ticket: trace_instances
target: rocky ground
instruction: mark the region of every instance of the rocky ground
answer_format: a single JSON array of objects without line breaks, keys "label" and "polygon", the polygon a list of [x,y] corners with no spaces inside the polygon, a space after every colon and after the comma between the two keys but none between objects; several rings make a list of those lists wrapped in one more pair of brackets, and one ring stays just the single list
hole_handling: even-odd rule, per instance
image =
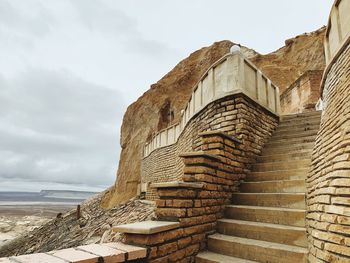
[{"label": "rocky ground", "polygon": [[[135,198],[130,200],[124,204],[108,210],[102,209],[100,205],[101,199],[104,194],[103,192],[82,203],[81,206],[81,215],[79,219],[77,217],[77,210],[75,209],[65,213],[59,214],[53,219],[49,219],[41,217],[37,222],[34,217],[31,217],[27,224],[33,230],[22,234],[16,238],[3,244],[0,248],[0,257],[48,251],[56,249],[60,249],[87,244],[103,242],[116,241],[121,239],[120,235],[112,231],[113,226],[121,224],[153,219],[155,205],[151,202],[143,201]],[[14,226],[4,218],[4,228],[8,227],[14,229],[20,226]]]},{"label": "rocky ground", "polygon": [[0,247],[7,242],[16,238],[22,235],[27,232],[32,231],[37,228],[48,222],[52,219],[55,218],[58,213],[63,213],[69,211],[73,209],[74,205],[64,204],[47,204],[43,203],[39,204],[32,204],[28,205],[24,203],[23,204],[9,205],[0,205]]},{"label": "rocky ground", "polygon": [[7,242],[14,239],[19,236],[29,231],[33,231],[35,229],[48,222],[50,219],[45,217],[37,216],[0,216],[0,247]]}]

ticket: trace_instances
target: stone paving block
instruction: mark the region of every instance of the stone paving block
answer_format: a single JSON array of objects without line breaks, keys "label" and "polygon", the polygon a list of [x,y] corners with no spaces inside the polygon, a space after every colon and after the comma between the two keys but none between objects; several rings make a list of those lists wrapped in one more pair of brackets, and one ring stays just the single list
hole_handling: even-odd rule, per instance
[{"label": "stone paving block", "polygon": [[177,222],[157,221],[142,221],[144,222],[140,222],[129,224],[120,225],[113,228],[114,233],[115,232],[128,233],[143,234],[152,234],[161,232],[173,229],[178,228],[180,224]]},{"label": "stone paving block", "polygon": [[23,255],[10,258],[15,260],[10,262],[33,263],[68,263],[65,260],[57,258],[48,254],[42,253],[35,253],[37,254],[33,254]]},{"label": "stone paving block", "polygon": [[59,258],[63,259],[72,263],[98,263],[99,256],[86,252],[79,250],[78,250],[71,248],[67,248],[69,249],[65,249],[56,251],[48,252],[51,254]]},{"label": "stone paving block", "polygon": [[89,253],[103,257],[104,261],[104,263],[111,263],[124,262],[126,257],[126,252],[121,250],[116,249],[108,246],[104,246],[99,244],[91,244],[89,245],[79,246],[77,249],[85,251]]},{"label": "stone paving block", "polygon": [[133,260],[138,259],[145,258],[147,254],[147,250],[145,249],[146,248],[129,245],[128,245],[121,243],[117,242],[119,243],[105,243],[100,245],[111,247],[122,251],[123,251],[127,253],[127,260]]}]

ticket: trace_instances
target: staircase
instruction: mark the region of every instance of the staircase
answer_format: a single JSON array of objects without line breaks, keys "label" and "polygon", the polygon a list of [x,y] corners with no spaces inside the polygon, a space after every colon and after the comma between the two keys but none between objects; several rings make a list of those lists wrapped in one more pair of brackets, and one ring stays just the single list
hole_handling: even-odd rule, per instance
[{"label": "staircase", "polygon": [[234,262],[241,263],[258,262],[281,263],[296,263],[307,262],[307,242],[305,224],[305,180],[311,161],[311,154],[314,142],[320,123],[320,113],[314,112],[283,116],[280,124],[269,141],[265,146],[262,153],[252,170],[240,188],[241,192],[233,195],[233,204],[226,207],[225,219],[218,220],[217,233],[208,237],[208,251],[202,252],[196,258],[196,263]]}]

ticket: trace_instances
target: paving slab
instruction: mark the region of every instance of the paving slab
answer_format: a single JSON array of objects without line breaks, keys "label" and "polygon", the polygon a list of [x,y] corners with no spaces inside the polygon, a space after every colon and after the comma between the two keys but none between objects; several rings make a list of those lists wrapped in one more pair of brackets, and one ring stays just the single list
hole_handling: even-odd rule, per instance
[{"label": "paving slab", "polygon": [[86,245],[77,247],[78,250],[81,250],[104,258],[104,263],[111,263],[124,262],[126,258],[126,252],[111,247],[105,246],[98,244],[89,244],[91,245]]},{"label": "paving slab", "polygon": [[173,229],[178,228],[181,224],[177,222],[159,221],[142,221],[144,222],[140,222],[129,224],[120,225],[113,228],[114,233],[115,232],[128,233],[141,234],[152,234],[162,232]]},{"label": "paving slab", "polygon": [[106,246],[119,250],[123,251],[127,253],[127,260],[133,260],[145,258],[147,256],[147,252],[146,248],[129,245],[128,245],[118,242],[114,243],[106,243],[100,244]]},{"label": "paving slab", "polygon": [[86,252],[72,248],[68,248],[68,249],[59,250],[50,252],[49,253],[57,257],[65,260],[72,263],[98,263],[99,256]]},{"label": "paving slab", "polygon": [[44,253],[35,253],[37,254],[33,254],[23,255],[10,258],[15,260],[11,262],[32,263],[67,263],[67,261],[60,259],[48,254]]}]

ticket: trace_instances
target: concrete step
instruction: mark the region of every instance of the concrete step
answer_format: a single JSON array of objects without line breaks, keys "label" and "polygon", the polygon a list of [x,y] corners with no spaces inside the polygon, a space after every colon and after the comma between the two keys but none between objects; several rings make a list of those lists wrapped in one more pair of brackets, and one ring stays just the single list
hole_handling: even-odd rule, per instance
[{"label": "concrete step", "polygon": [[200,252],[196,257],[195,262],[198,263],[256,263],[258,262],[239,258],[224,255],[216,253],[209,251],[202,251],[204,252]]},{"label": "concrete step", "polygon": [[305,151],[308,150],[312,152],[314,145],[314,141],[309,143],[295,144],[282,143],[276,144],[265,144],[265,146],[262,150],[262,155],[282,154],[292,154],[297,153],[301,151]]},{"label": "concrete step", "polygon": [[307,127],[303,127],[296,129],[291,128],[291,129],[280,130],[277,128],[273,134],[272,137],[273,138],[281,136],[295,136],[293,137],[305,136],[305,134],[316,135],[318,135],[317,134],[319,130],[319,126],[317,125],[315,126]]},{"label": "concrete step", "polygon": [[305,193],[306,191],[306,187],[305,180],[276,180],[274,181],[251,182],[245,182],[241,183],[240,187],[240,191],[244,193]]},{"label": "concrete step", "polygon": [[294,160],[311,159],[311,154],[312,156],[311,150],[304,150],[299,152],[284,154],[270,154],[266,153],[263,155],[258,157],[257,160],[258,163],[269,162],[274,162],[287,161]]},{"label": "concrete step", "polygon": [[288,126],[298,125],[309,124],[316,124],[321,122],[321,118],[318,116],[311,116],[313,117],[303,118],[286,119],[282,119],[279,124],[279,127]]},{"label": "concrete step", "polygon": [[281,120],[285,120],[296,119],[304,118],[315,117],[315,116],[321,118],[322,111],[312,111],[310,112],[299,113],[293,114],[289,114],[281,115]]},{"label": "concrete step", "polygon": [[294,160],[286,162],[271,162],[257,163],[252,166],[252,171],[255,172],[277,171],[280,171],[292,169],[308,168],[311,164],[311,160],[309,159],[304,159],[302,160]]},{"label": "concrete step", "polygon": [[297,169],[291,169],[283,171],[276,171],[256,172],[252,172],[248,174],[247,175],[245,179],[246,182],[266,181],[281,180],[289,180],[306,179],[309,169],[310,168],[301,168]]},{"label": "concrete step", "polygon": [[302,247],[307,247],[306,228],[266,223],[255,222],[238,220],[228,219],[220,219],[217,226],[218,232],[221,234],[246,238],[266,241],[289,245],[292,245]]},{"label": "concrete step", "polygon": [[311,136],[316,137],[318,130],[319,129],[315,129],[315,130],[302,131],[296,132],[290,132],[288,133],[284,131],[283,133],[281,132],[275,132],[270,139],[270,141],[279,140],[294,139],[298,138],[313,137]]},{"label": "concrete step", "polygon": [[253,206],[276,207],[288,208],[299,209],[305,209],[305,194],[303,193],[289,194],[291,193],[234,193],[232,197],[232,204],[237,205]]},{"label": "concrete step", "polygon": [[294,226],[305,227],[305,210],[301,209],[297,209],[274,207],[248,206],[237,205],[227,205],[225,211],[226,218],[250,221],[269,223],[276,224],[289,225]]},{"label": "concrete step", "polygon": [[287,245],[264,241],[250,239],[230,236],[219,234],[215,234],[208,237],[208,247],[210,251],[217,253],[235,257],[258,261],[258,262],[281,263],[298,263],[307,262],[307,256],[308,250],[300,247]]},{"label": "concrete step", "polygon": [[290,131],[288,132],[303,131],[308,130],[319,129],[320,125],[320,121],[312,121],[314,122],[302,123],[296,123],[293,125],[292,123],[288,125],[283,125],[279,124],[276,129],[275,132],[281,132]]},{"label": "concrete step", "polygon": [[286,146],[288,146],[292,144],[299,144],[315,142],[316,138],[316,136],[308,136],[306,137],[300,137],[289,139],[272,139],[272,138],[264,145],[267,147],[271,145],[279,144],[283,144]]}]

